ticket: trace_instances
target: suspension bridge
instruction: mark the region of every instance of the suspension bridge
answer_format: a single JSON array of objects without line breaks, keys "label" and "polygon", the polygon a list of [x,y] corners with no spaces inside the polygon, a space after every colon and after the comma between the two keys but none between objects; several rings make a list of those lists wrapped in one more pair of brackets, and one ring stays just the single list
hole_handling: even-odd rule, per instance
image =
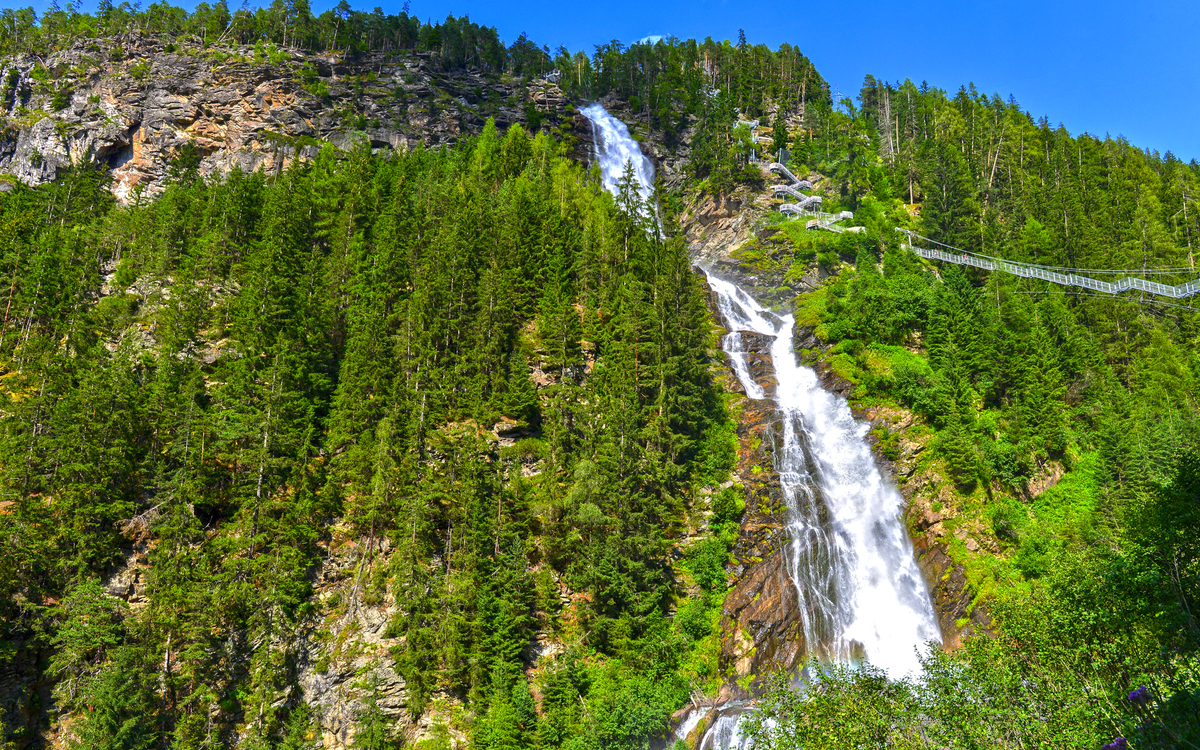
[{"label": "suspension bridge", "polygon": [[[1126,275],[1112,282],[1103,281],[1078,274],[1079,269],[1058,268],[1006,260],[964,251],[945,245],[946,250],[922,247],[913,244],[913,238],[936,244],[942,244],[906,229],[896,227],[896,231],[906,235],[908,240],[904,247],[921,257],[1010,274],[1025,278],[1033,278],[1064,286],[1078,287],[1108,294],[1115,295],[1130,291],[1141,291],[1158,296],[1180,299],[1200,294],[1200,277],[1178,285],[1170,285],[1144,279],[1136,276]],[[1136,270],[1101,271],[1110,274],[1130,274],[1145,273]],[[1174,272],[1185,273],[1184,269],[1170,269]]]}]

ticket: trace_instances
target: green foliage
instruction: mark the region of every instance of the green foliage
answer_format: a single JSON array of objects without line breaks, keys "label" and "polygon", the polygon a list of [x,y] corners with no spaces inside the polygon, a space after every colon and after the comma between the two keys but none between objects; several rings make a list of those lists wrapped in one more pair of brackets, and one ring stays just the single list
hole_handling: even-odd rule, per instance
[{"label": "green foliage", "polygon": [[689,548],[687,558],[689,568],[698,583],[706,590],[723,593],[726,586],[726,574],[724,568],[727,558],[727,549],[723,539],[709,538],[701,541]]},{"label": "green foliage", "polygon": [[[678,667],[693,645],[666,617],[678,592],[669,553],[698,488],[727,481],[737,440],[707,368],[711,320],[683,241],[652,236],[636,190],[615,201],[560,155],[551,137],[513,128],[501,136],[492,122],[479,140],[458,148],[374,157],[367,145],[343,156],[330,147],[274,176],[233,171],[225,179],[200,179],[185,147],[162,197],[115,209],[101,173],[78,170],[39,190],[16,186],[0,205],[0,265],[17,314],[0,331],[0,491],[6,499],[0,518],[0,615],[9,623],[43,623],[55,650],[48,666],[68,709],[105,705],[86,725],[92,746],[136,746],[155,736],[182,748],[204,746],[245,726],[247,746],[310,745],[312,722],[289,698],[298,688],[285,643],[301,627],[392,596],[401,604],[388,632],[402,644],[392,655],[418,713],[443,690],[467,702],[477,720],[469,729],[483,746],[526,747],[542,736],[560,746],[583,731],[639,745],[659,730],[685,697]],[[558,718],[538,719],[524,674],[534,633],[562,627],[557,580],[580,594],[570,613],[602,691],[572,680]],[[131,614],[95,582],[127,556],[130,537],[147,543],[146,605]],[[349,587],[324,600],[313,597],[311,569],[324,555],[345,543],[354,553]],[[396,736],[368,683],[354,741],[361,747],[389,747]],[[723,590],[724,538],[697,569],[708,588]],[[627,675],[653,675],[625,700]],[[116,267],[113,286],[105,289],[101,269]],[[321,655],[320,669],[335,669],[335,653]]]},{"label": "green foliage", "polygon": [[716,485],[725,481],[736,464],[737,439],[736,424],[732,419],[728,421],[711,425],[705,432],[698,449],[697,461],[702,471],[700,481],[707,484]]},{"label": "green foliage", "polygon": [[126,648],[119,651],[112,660],[82,691],[82,700],[89,708],[73,728],[76,737],[70,744],[72,748],[112,750],[147,750],[157,744],[159,736],[154,720],[155,700],[132,648]]},{"label": "green foliage", "polygon": [[[506,49],[495,29],[451,16],[437,23],[424,23],[406,10],[393,14],[352,9],[346,2],[315,15],[308,2],[231,10],[226,3],[204,3],[191,10],[160,2],[145,8],[102,0],[95,13],[81,13],[77,5],[52,6],[40,17],[30,9],[3,10],[7,33],[0,43],[0,53],[46,52],[82,38],[106,42],[131,29],[161,42],[166,54],[193,50],[195,45],[228,44],[237,58],[239,48],[252,46],[254,63],[284,66],[292,60],[287,48],[354,55],[370,51],[433,53],[445,70],[473,66],[492,76],[507,72],[517,75],[540,74],[551,70],[549,54],[523,35]],[[113,61],[124,60],[126,53],[120,44],[111,47],[107,56]],[[149,69],[146,63],[135,63],[134,78],[142,78]],[[217,49],[208,53],[215,60],[222,63],[231,53]],[[46,80],[49,71],[38,65],[37,74]]]},{"label": "green foliage", "polygon": [[70,105],[73,92],[72,88],[68,86],[62,86],[54,90],[51,105],[54,111],[60,111]]},{"label": "green foliage", "polygon": [[714,525],[721,525],[731,522],[739,522],[745,508],[745,501],[742,496],[742,490],[736,486],[721,488],[713,497],[712,504],[713,516],[712,521]]},{"label": "green foliage", "polygon": [[74,586],[55,611],[58,623],[51,639],[54,648],[49,667],[52,674],[60,680],[59,684],[68,705],[77,705],[77,695],[80,681],[87,681],[104,662],[107,655],[123,643],[125,603],[107,594],[95,579],[89,578]]}]

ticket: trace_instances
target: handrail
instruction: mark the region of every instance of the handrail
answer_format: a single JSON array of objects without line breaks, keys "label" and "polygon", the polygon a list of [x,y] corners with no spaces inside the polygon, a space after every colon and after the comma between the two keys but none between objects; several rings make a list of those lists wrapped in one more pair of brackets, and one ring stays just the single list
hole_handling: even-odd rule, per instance
[{"label": "handrail", "polygon": [[849,211],[843,211],[835,214],[820,212],[811,212],[812,218],[806,222],[806,229],[812,229],[817,228],[824,229],[838,233],[850,232],[857,233],[865,231],[865,227],[858,226],[852,227],[847,227],[837,226],[836,222],[846,219],[853,218],[853,213]]},{"label": "handrail", "polygon": [[1169,285],[1134,277],[1123,277],[1114,282],[1101,281],[1074,273],[1062,273],[1037,265],[984,257],[964,251],[954,253],[915,246],[910,242],[914,234],[909,230],[897,228],[901,232],[909,236],[909,242],[903,246],[921,257],[975,267],[987,270],[1003,272],[1025,278],[1035,278],[1061,285],[1079,287],[1114,295],[1133,290],[1140,290],[1151,294],[1178,299],[1200,294],[1200,278],[1177,285]]},{"label": "handrail", "polygon": [[793,187],[797,189],[813,189],[812,183],[807,180],[802,180],[797,177],[783,164],[777,162],[773,162],[768,165],[768,170],[775,173],[780,174],[791,181]]},{"label": "handrail", "polygon": [[818,203],[822,201],[822,196],[809,196],[802,193],[790,186],[784,185],[777,185],[773,187],[775,193],[775,197],[779,197],[781,193],[786,193],[796,198],[802,202],[807,201],[814,201]]},{"label": "handrail", "polygon": [[779,208],[780,213],[787,215],[788,214],[794,215],[807,214],[811,215],[811,212],[805,210],[808,206],[815,205],[820,201],[814,201],[810,198],[808,202],[789,203],[781,204]]}]

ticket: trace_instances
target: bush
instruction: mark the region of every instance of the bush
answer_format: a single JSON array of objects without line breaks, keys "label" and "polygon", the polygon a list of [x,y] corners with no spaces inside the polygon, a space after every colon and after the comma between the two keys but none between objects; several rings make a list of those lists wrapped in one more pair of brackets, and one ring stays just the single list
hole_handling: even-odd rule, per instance
[{"label": "bush", "polygon": [[696,479],[702,484],[719,484],[727,479],[736,462],[737,439],[735,422],[729,420],[711,425],[704,433],[696,461],[701,468],[701,476]]},{"label": "bush", "polygon": [[701,541],[691,547],[687,553],[687,564],[698,584],[707,591],[724,591],[726,587],[726,575],[724,567],[727,560],[727,547],[722,540],[715,538],[709,538]]},{"label": "bush", "polygon": [[819,266],[829,271],[835,271],[840,267],[841,262],[838,256],[835,252],[827,252],[818,252],[816,257]]},{"label": "bush", "polygon": [[1024,577],[1031,580],[1044,577],[1051,569],[1050,542],[1043,534],[1034,533],[1023,541],[1013,561],[1015,566]]},{"label": "bush", "polygon": [[1019,492],[1024,490],[1031,473],[1031,469],[1028,452],[1022,450],[1004,439],[986,442],[983,447],[983,452],[985,460],[992,476],[1000,481],[1006,486]]},{"label": "bush", "polygon": [[701,597],[687,600],[676,612],[674,619],[679,630],[694,640],[700,640],[711,632],[712,627],[705,598]]},{"label": "bush", "polygon": [[1009,503],[1002,503],[993,507],[991,511],[991,523],[993,532],[998,539],[1009,545],[1018,545],[1021,540],[1021,530],[1025,522],[1024,513],[1019,507]]},{"label": "bush", "polygon": [[741,492],[733,486],[721,489],[712,498],[713,526],[721,525],[739,520],[744,513],[745,503]]},{"label": "bush", "polygon": [[935,374],[927,364],[918,364],[912,361],[897,362],[892,374],[892,387],[896,395],[905,406],[927,417],[932,418],[940,413],[939,405],[940,401]]},{"label": "bush", "polygon": [[54,93],[52,101],[52,107],[54,111],[60,111],[70,105],[73,92],[69,86],[64,86],[63,88],[57,89]]}]

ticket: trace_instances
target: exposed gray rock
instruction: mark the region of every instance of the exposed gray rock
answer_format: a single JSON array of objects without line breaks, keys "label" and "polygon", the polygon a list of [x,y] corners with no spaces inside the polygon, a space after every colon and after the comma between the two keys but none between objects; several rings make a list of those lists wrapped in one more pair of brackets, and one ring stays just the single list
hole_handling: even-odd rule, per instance
[{"label": "exposed gray rock", "polygon": [[[336,54],[308,55],[290,50],[275,51],[274,62],[256,58],[253,48],[193,49],[168,54],[158,42],[130,35],[111,42],[125,51],[117,60],[90,41],[40,59],[28,55],[0,60],[4,82],[15,68],[17,85],[0,93],[0,171],[33,186],[53,179],[73,164],[104,163],[113,170],[115,196],[125,203],[139,194],[154,195],[163,189],[169,165],[189,143],[199,157],[202,174],[219,174],[233,169],[279,171],[296,158],[312,158],[323,141],[348,150],[365,141],[375,150],[398,150],[449,143],[481,129],[490,115],[502,129],[526,122],[523,102],[531,101],[548,128],[567,121],[569,130],[578,129],[556,84],[484,78],[478,71],[435,71],[428,56],[371,54],[350,61]],[[318,74],[305,79],[305,68]]]}]

